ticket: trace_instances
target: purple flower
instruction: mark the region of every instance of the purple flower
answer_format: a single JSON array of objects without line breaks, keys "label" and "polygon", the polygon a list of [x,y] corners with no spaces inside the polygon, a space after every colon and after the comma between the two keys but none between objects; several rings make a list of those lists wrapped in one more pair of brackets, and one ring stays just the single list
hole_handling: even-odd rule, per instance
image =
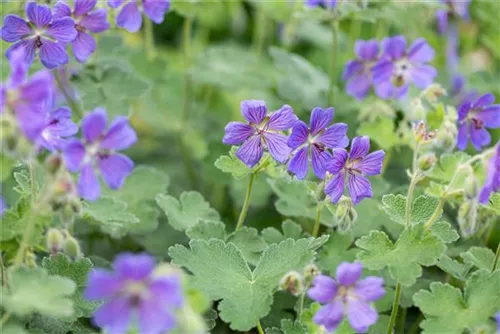
[{"label": "purple flower", "polygon": [[20,48],[12,52],[9,59],[11,70],[10,75],[6,83],[0,84],[0,114],[7,112],[11,112],[15,118],[18,126],[21,130],[25,137],[32,141],[36,141],[45,124],[45,114],[42,112],[51,99],[53,87],[53,80],[51,74],[47,71],[40,71],[28,78],[28,68],[29,64],[26,61],[24,48]]},{"label": "purple flower", "polygon": [[73,17],[75,22],[75,27],[77,31],[77,35],[72,43],[73,51],[76,60],[81,63],[85,62],[90,55],[96,50],[96,42],[94,38],[90,33],[100,33],[109,29],[110,26],[107,19],[107,9],[94,9],[94,8],[98,0],[76,0],[73,12],[69,5],[63,1],[58,1],[54,7],[54,18]]},{"label": "purple flower", "polygon": [[495,98],[492,94],[488,93],[483,95],[473,102],[470,101],[466,102],[459,106],[458,111],[458,125],[459,127],[457,139],[457,148],[461,150],[465,150],[467,146],[469,136],[474,147],[479,151],[484,147],[490,144],[492,138],[486,128],[500,128],[500,104],[493,105]]},{"label": "purple flower", "polygon": [[182,306],[184,299],[180,279],[175,274],[167,275],[154,274],[155,262],[154,258],[146,254],[135,254],[125,253],[117,256],[113,264],[113,271],[97,269],[90,273],[84,296],[86,300],[104,300],[104,304],[94,313],[93,322],[110,334],[125,334],[131,325],[137,325],[140,333],[156,334],[165,333],[175,327],[175,310]]},{"label": "purple flower", "polygon": [[448,21],[450,16],[459,18],[465,20],[469,20],[469,5],[472,0],[441,0],[441,3],[447,4],[448,8],[446,9],[440,9],[436,12],[436,16],[437,20],[438,30],[440,34],[444,34],[448,29]]},{"label": "purple flower", "polygon": [[288,158],[291,151],[287,144],[287,137],[281,132],[289,129],[298,120],[290,106],[284,105],[277,111],[267,115],[267,108],[264,101],[256,100],[247,100],[241,102],[241,112],[247,123],[237,122],[230,122],[225,128],[225,134],[223,140],[223,144],[234,145],[242,144],[236,152],[237,157],[250,168],[251,168],[261,160],[265,146],[273,158],[280,163],[284,163]]},{"label": "purple flower", "polygon": [[71,110],[66,107],[61,107],[47,114],[45,126],[41,132],[38,142],[43,147],[52,152],[63,148],[67,142],[64,138],[75,135],[78,131],[78,126],[71,119]]},{"label": "purple flower", "polygon": [[0,193],[0,217],[2,216],[7,209],[7,206],[3,198],[3,195],[2,197]]},{"label": "purple flower", "polygon": [[350,154],[345,149],[339,148],[333,150],[333,158],[327,163],[327,169],[333,176],[325,188],[325,193],[330,196],[331,201],[337,204],[344,191],[345,184],[347,181],[347,186],[351,197],[354,204],[358,204],[363,198],[371,198],[373,194],[370,182],[365,176],[372,176],[381,174],[385,153],[382,149],[368,154],[370,147],[370,142],[367,136],[356,137],[352,140]]},{"label": "purple flower", "polygon": [[43,65],[50,69],[54,68],[60,65],[68,63],[69,59],[65,49],[65,44],[74,40],[77,35],[74,22],[71,18],[66,17],[62,18],[54,19],[49,7],[44,5],[38,5],[34,2],[31,2],[26,5],[26,13],[28,21],[16,15],[7,15],[4,21],[4,25],[1,30],[2,39],[8,42],[15,43],[7,51],[8,58],[14,50],[23,47],[26,51],[26,60],[30,63],[33,61],[36,51],[39,50],[40,59]]},{"label": "purple flower", "polygon": [[338,0],[306,0],[305,2],[308,7],[316,7],[322,5],[326,6],[324,7],[331,10],[332,10],[336,7],[337,1]]},{"label": "purple flower", "polygon": [[396,37],[387,38],[382,41],[383,54],[381,58],[372,69],[373,80],[375,87],[375,91],[378,96],[385,99],[394,98],[401,98],[407,94],[409,83],[411,82],[422,90],[432,83],[437,74],[436,69],[426,63],[430,62],[434,57],[435,52],[428,44],[424,38],[418,38],[406,51],[406,39],[402,36],[394,36]]},{"label": "purple flower", "polygon": [[487,204],[490,196],[492,192],[498,192],[500,189],[500,141],[497,145],[495,153],[493,157],[489,160],[487,168],[487,174],[485,182],[479,196],[479,202],[483,204]]},{"label": "purple flower", "polygon": [[372,81],[371,67],[376,63],[379,51],[378,41],[374,39],[365,41],[363,40],[357,40],[355,44],[355,52],[357,56],[357,59],[348,62],[345,67],[343,75],[343,80],[348,81],[346,88],[348,94],[358,99],[363,99],[368,94]]},{"label": "purple flower", "polygon": [[499,312],[495,315],[495,319],[497,323],[497,332],[500,334],[500,312]]},{"label": "purple flower", "polygon": [[155,23],[158,24],[162,23],[166,12],[169,10],[170,4],[170,0],[108,0],[108,5],[113,8],[117,8],[122,6],[120,11],[116,18],[116,25],[130,32],[136,32],[142,27],[142,18],[141,11]]},{"label": "purple flower", "polygon": [[314,278],[313,285],[308,291],[308,296],[312,299],[324,305],[318,310],[313,319],[316,324],[323,325],[329,332],[334,331],[346,315],[352,328],[358,333],[365,333],[369,327],[377,322],[378,313],[370,303],[381,298],[385,295],[384,284],[383,278],[370,276],[360,280],[363,268],[361,264],[356,262],[354,263],[343,262],[337,267],[335,279],[325,275],[320,275]]},{"label": "purple flower", "polygon": [[297,179],[303,179],[307,176],[309,161],[309,153],[311,156],[312,168],[318,178],[323,179],[326,172],[326,163],[331,159],[331,155],[327,149],[347,146],[349,141],[346,135],[347,129],[347,125],[343,123],[338,123],[328,127],[333,118],[334,112],[334,108],[328,108],[324,110],[318,107],[313,109],[310,118],[310,128],[302,121],[297,121],[293,127],[292,132],[288,140],[288,146],[294,150],[294,154],[288,165],[288,171],[296,175]]},{"label": "purple flower", "polygon": [[76,140],[71,141],[65,146],[63,154],[68,170],[72,172],[80,171],[78,185],[79,195],[88,200],[96,200],[100,195],[100,185],[95,170],[97,166],[105,183],[112,189],[119,189],[123,184],[127,176],[132,172],[134,165],[133,161],[125,155],[116,153],[116,151],[124,150],[134,144],[137,139],[136,133],[130,125],[127,117],[116,117],[106,131],[106,111],[101,108],[96,108],[93,112],[85,116],[81,123],[84,141]]}]

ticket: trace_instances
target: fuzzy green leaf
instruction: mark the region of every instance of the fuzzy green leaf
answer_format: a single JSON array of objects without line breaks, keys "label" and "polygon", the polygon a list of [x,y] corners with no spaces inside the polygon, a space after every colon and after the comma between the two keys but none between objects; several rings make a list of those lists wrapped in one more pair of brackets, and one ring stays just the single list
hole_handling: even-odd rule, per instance
[{"label": "fuzzy green leaf", "polygon": [[283,233],[273,227],[269,227],[262,230],[261,234],[265,241],[269,244],[278,243],[286,239],[291,238],[295,240],[299,239],[303,235],[303,231],[301,226],[292,220],[288,219],[282,222],[281,226]]},{"label": "fuzzy green leaf", "polygon": [[99,224],[103,231],[113,236],[118,237],[124,236],[134,225],[140,223],[139,219],[134,215],[127,211],[127,204],[120,200],[107,197],[101,197],[99,200],[85,203],[83,210],[84,218],[87,218]]},{"label": "fuzzy green leaf", "polygon": [[495,255],[493,251],[487,248],[481,247],[471,247],[468,251],[463,253],[460,255],[464,262],[478,268],[478,269],[482,269],[491,270],[494,261]]},{"label": "fuzzy green leaf", "polygon": [[473,265],[466,263],[461,263],[453,259],[444,253],[439,259],[437,265],[440,269],[456,278],[460,280],[465,281],[469,272]]},{"label": "fuzzy green leaf", "polygon": [[448,153],[441,155],[441,156],[438,162],[431,171],[427,174],[429,177],[440,181],[447,182],[451,181],[459,165],[471,157],[465,153],[461,152],[457,152],[455,153]]},{"label": "fuzzy green leaf", "polygon": [[320,269],[320,270],[332,273],[335,272],[336,267],[342,262],[345,261],[351,262],[355,259],[356,249],[350,247],[354,240],[352,235],[348,233],[343,234],[336,232],[332,232],[329,239],[318,253],[318,258],[316,262]]},{"label": "fuzzy green leaf", "polygon": [[252,265],[256,265],[260,258],[261,253],[267,248],[267,244],[261,236],[259,236],[258,231],[254,228],[246,227],[246,226],[233,233],[228,236],[227,241],[235,244],[242,253],[246,261]]},{"label": "fuzzy green leaf", "polygon": [[[416,224],[426,222],[433,214],[438,204],[439,200],[432,197],[422,195],[415,199],[412,206],[409,219],[410,224]],[[382,199],[383,209],[393,221],[403,225],[405,224],[405,210],[407,201],[406,196],[389,194],[390,195],[384,195]]]},{"label": "fuzzy green leaf", "polygon": [[237,147],[233,146],[229,152],[229,155],[222,155],[215,161],[214,165],[223,172],[231,174],[236,180],[240,180],[245,178],[253,172],[256,172],[257,170],[262,171],[269,167],[273,167],[275,164],[272,159],[269,159],[269,154],[265,153],[262,158],[258,164],[251,168],[247,167],[244,163],[235,156],[235,154]]},{"label": "fuzzy green leaf", "polygon": [[226,236],[225,225],[223,222],[210,220],[200,219],[198,223],[190,228],[186,230],[186,234],[190,239],[194,239],[209,240],[213,238],[222,240],[226,240],[227,234]]}]

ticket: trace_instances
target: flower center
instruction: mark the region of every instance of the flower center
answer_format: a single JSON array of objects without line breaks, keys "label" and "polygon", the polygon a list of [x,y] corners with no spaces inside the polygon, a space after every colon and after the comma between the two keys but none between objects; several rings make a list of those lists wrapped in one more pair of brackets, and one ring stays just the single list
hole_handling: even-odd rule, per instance
[{"label": "flower center", "polygon": [[124,290],[125,294],[129,297],[130,302],[132,306],[137,306],[141,303],[141,299],[142,300],[149,297],[150,295],[147,285],[142,281],[136,282],[137,281],[132,281],[127,283]]},{"label": "flower center", "polygon": [[403,86],[407,80],[409,75],[409,71],[411,67],[411,64],[406,57],[401,59],[395,62],[395,70],[392,78],[392,82],[394,86],[399,87]]}]

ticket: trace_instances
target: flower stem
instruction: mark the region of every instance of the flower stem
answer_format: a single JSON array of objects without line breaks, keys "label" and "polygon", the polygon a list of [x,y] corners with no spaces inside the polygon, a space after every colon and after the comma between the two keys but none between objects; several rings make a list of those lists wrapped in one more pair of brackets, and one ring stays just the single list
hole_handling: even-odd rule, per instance
[{"label": "flower stem", "polygon": [[250,200],[252,192],[253,181],[254,179],[255,173],[251,173],[249,176],[249,180],[246,194],[243,206],[241,211],[239,217],[236,227],[236,231],[240,229],[243,225],[246,217],[250,202]]},{"label": "flower stem", "polygon": [[315,223],[313,228],[312,235],[313,237],[317,237],[319,232],[320,224],[321,213],[324,203],[323,205],[323,201],[322,201],[318,203],[317,208],[317,213]]},{"label": "flower stem", "polygon": [[265,41],[266,37],[266,17],[264,11],[258,7],[256,10],[256,17],[254,23],[253,37],[252,46],[256,56],[260,56],[264,48]]},{"label": "flower stem", "polygon": [[151,61],[155,59],[156,57],[156,52],[154,40],[153,24],[151,20],[150,20],[146,17],[144,17],[144,35],[145,47],[147,52],[148,60]]},{"label": "flower stem", "polygon": [[9,312],[5,312],[0,320],[0,330],[9,319],[11,315],[11,313]]},{"label": "flower stem", "polygon": [[401,285],[398,281],[396,288],[393,302],[391,314],[389,324],[387,331],[387,334],[391,334],[393,333],[393,329],[395,325],[397,317],[399,305],[401,294]]},{"label": "flower stem", "polygon": [[257,324],[257,329],[259,334],[265,334],[265,333],[259,320]]},{"label": "flower stem", "polygon": [[83,116],[83,112],[79,104],[71,95],[66,89],[63,82],[60,72],[57,68],[56,70],[53,71],[54,76],[57,86],[64,96],[65,99],[72,111],[77,117],[81,119]]},{"label": "flower stem", "polygon": [[337,59],[338,47],[338,23],[335,19],[332,23],[332,49],[330,73],[330,78],[328,96],[328,106],[332,106],[334,102],[334,96],[333,92],[335,84],[336,74]]},{"label": "flower stem", "polygon": [[491,272],[495,271],[499,262],[500,256],[500,241],[498,245],[492,267]]}]

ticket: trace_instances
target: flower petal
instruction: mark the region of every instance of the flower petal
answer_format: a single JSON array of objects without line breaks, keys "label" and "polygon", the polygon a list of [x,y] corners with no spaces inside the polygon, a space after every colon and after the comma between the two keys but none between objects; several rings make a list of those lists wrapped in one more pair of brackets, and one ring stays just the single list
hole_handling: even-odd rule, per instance
[{"label": "flower petal", "polygon": [[321,108],[317,107],[312,110],[310,121],[310,131],[313,136],[317,134],[322,130],[326,128],[331,122],[333,118],[334,112],[334,108],[332,107],[328,108],[324,110]]},{"label": "flower petal", "polygon": [[372,190],[371,185],[368,179],[360,175],[350,174],[348,178],[348,187],[350,195],[354,205],[358,204],[363,198],[370,198],[374,196]]},{"label": "flower petal", "polygon": [[97,0],[75,0],[74,11],[75,16],[80,16],[86,14],[92,10],[96,5],[97,4]]},{"label": "flower petal", "polygon": [[121,154],[112,154],[104,157],[99,157],[98,161],[98,165],[103,179],[110,189],[115,190],[121,188],[126,178],[130,175],[134,168],[134,164],[132,160],[126,156]]},{"label": "flower petal", "polygon": [[356,283],[360,279],[362,272],[363,268],[362,264],[358,262],[350,263],[346,262],[342,262],[336,269],[336,281],[343,286],[350,286]]},{"label": "flower petal", "polygon": [[7,42],[15,42],[34,34],[27,22],[22,18],[16,15],[7,15],[4,19],[4,23],[0,33],[3,40]]},{"label": "flower petal", "polygon": [[127,117],[119,116],[114,119],[104,137],[101,143],[100,147],[105,149],[114,150],[123,150],[128,148],[134,144],[137,140],[137,135],[135,131],[131,126],[129,121]]},{"label": "flower petal", "polygon": [[267,108],[264,101],[258,100],[247,100],[241,102],[240,107],[241,112],[244,118],[250,123],[259,124],[263,121],[267,114]]},{"label": "flower petal", "polygon": [[42,28],[46,26],[50,23],[52,19],[52,15],[51,11],[49,7],[45,5],[37,5],[36,2],[29,2],[26,7],[26,14],[29,20],[30,21],[35,24],[38,28]]},{"label": "flower petal", "polygon": [[143,280],[149,277],[153,271],[155,267],[155,259],[151,256],[144,253],[140,254],[124,253],[120,253],[115,259],[113,263],[113,268],[118,276],[123,279],[132,280],[138,281]]},{"label": "flower petal", "polygon": [[434,50],[427,42],[424,38],[419,38],[413,42],[408,51],[408,59],[413,63],[419,63],[430,62],[434,58],[435,54]]},{"label": "flower petal", "polygon": [[247,167],[251,168],[259,162],[262,157],[263,153],[263,147],[261,137],[260,135],[254,135],[242,144],[235,154]]},{"label": "flower petal", "polygon": [[124,281],[115,276],[113,273],[107,270],[99,269],[94,269],[89,275],[87,283],[87,287],[84,293],[84,298],[87,300],[98,300],[108,298],[113,296],[122,289],[124,285]]},{"label": "flower petal", "polygon": [[68,17],[64,17],[53,21],[46,33],[53,38],[60,42],[67,43],[73,41],[77,36],[77,31],[75,27],[75,24],[72,18]]},{"label": "flower petal", "polygon": [[292,130],[287,143],[290,148],[295,149],[304,144],[307,140],[309,135],[309,131],[308,127],[303,121],[299,120],[293,125]]},{"label": "flower petal", "polygon": [[80,24],[82,26],[91,32],[95,33],[99,33],[108,30],[110,27],[107,16],[107,10],[103,8],[97,9],[91,12],[86,15],[81,19]]},{"label": "flower petal", "polygon": [[231,145],[238,145],[247,140],[250,136],[254,135],[256,131],[255,128],[247,124],[240,122],[229,122],[225,128],[225,134],[222,140],[224,144]]},{"label": "flower petal", "polygon": [[19,95],[20,99],[25,103],[37,106],[48,101],[52,96],[53,78],[49,71],[44,70],[35,73],[34,75],[29,78],[29,81],[22,85]]},{"label": "flower petal", "polygon": [[364,70],[365,66],[364,63],[358,60],[353,60],[346,63],[343,74],[342,78],[344,81],[350,79],[350,78]]},{"label": "flower petal", "polygon": [[126,0],[108,0],[107,2],[110,7],[113,8],[117,8]]},{"label": "flower petal", "polygon": [[489,93],[488,93],[481,96],[472,104],[471,108],[473,109],[477,109],[491,104],[494,103],[495,99],[495,97],[493,94]]},{"label": "flower petal", "polygon": [[311,157],[312,167],[315,174],[318,178],[323,179],[324,179],[326,171],[326,167],[332,157],[328,151],[324,150],[320,150],[317,146],[313,144],[311,147]]},{"label": "flower petal", "polygon": [[359,100],[363,100],[370,91],[371,83],[371,79],[370,75],[365,73],[365,74],[354,75],[348,82],[346,86],[346,90],[349,95]]},{"label": "flower petal", "polygon": [[436,16],[437,22],[438,31],[440,34],[444,34],[447,31],[448,27],[448,14],[447,10],[442,9],[438,9],[436,12]]},{"label": "flower petal", "polygon": [[99,308],[94,314],[93,322],[97,326],[103,328],[105,332],[115,334],[125,334],[129,326],[132,308],[131,307],[127,296],[121,296],[108,301]]},{"label": "flower petal", "polygon": [[413,83],[418,87],[422,89],[426,88],[428,86],[432,83],[434,79],[437,75],[437,70],[433,67],[429,65],[420,65],[412,68],[409,72],[410,78]]},{"label": "flower petal", "polygon": [[333,176],[326,186],[324,192],[330,197],[330,201],[335,204],[339,201],[344,192],[345,184],[345,174],[342,170],[341,172]]},{"label": "flower petal", "polygon": [[374,83],[377,84],[383,83],[390,80],[395,68],[394,64],[390,61],[386,59],[382,59],[379,61],[372,67],[371,71]]},{"label": "flower petal", "polygon": [[64,17],[71,17],[71,8],[65,1],[61,0],[60,0],[54,5],[53,10],[53,19],[58,19]]},{"label": "flower petal", "polygon": [[154,23],[159,24],[163,22],[165,14],[169,9],[170,5],[170,0],[143,0],[143,8],[145,13]]},{"label": "flower petal", "polygon": [[40,59],[43,65],[49,69],[52,69],[69,62],[69,58],[64,47],[59,43],[53,42],[47,39],[44,39],[39,52]]},{"label": "flower petal", "polygon": [[78,183],[78,192],[80,196],[89,201],[94,201],[100,197],[100,185],[93,167],[91,163],[87,163],[82,166]]},{"label": "flower petal", "polygon": [[13,51],[10,55],[9,61],[11,68],[8,85],[10,89],[16,87],[24,82],[27,76],[29,66],[26,61],[25,48],[20,48]]},{"label": "flower petal", "polygon": [[348,139],[346,143],[347,124],[343,123],[336,123],[328,128],[318,137],[317,141],[323,144],[327,147],[331,149],[341,147],[346,147],[348,143]]},{"label": "flower petal", "polygon": [[65,137],[75,135],[78,131],[78,125],[74,123],[71,119],[71,110],[67,107],[61,107],[56,109],[50,113],[47,127],[45,129],[49,131],[52,135],[57,136]]},{"label": "flower petal", "polygon": [[167,333],[176,326],[175,318],[170,310],[169,310],[157,300],[156,301],[156,296],[151,296],[151,298],[147,300],[142,301],[139,306],[138,313],[138,317],[139,333],[149,333],[153,334],[160,333]]},{"label": "flower petal", "polygon": [[25,60],[28,64],[32,63],[35,56],[36,46],[36,39],[31,38],[29,39],[23,40],[16,43],[10,46],[6,51],[6,58],[10,58],[14,52],[20,49],[24,49],[25,51]]},{"label": "flower petal", "polygon": [[385,295],[384,283],[384,279],[380,277],[370,276],[357,282],[355,286],[355,291],[360,299],[366,302],[370,302],[375,301],[381,298]]},{"label": "flower petal", "polygon": [[313,319],[314,322],[319,325],[323,325],[328,332],[333,332],[338,326],[341,322],[344,316],[343,311],[343,303],[339,300],[337,300],[332,303],[327,304],[321,307],[314,316]]},{"label": "flower petal", "polygon": [[382,169],[385,153],[382,149],[369,154],[360,160],[354,163],[355,168],[363,173],[363,174],[371,176],[377,175],[382,173]]},{"label": "flower petal", "polygon": [[365,157],[368,152],[370,148],[370,141],[368,137],[369,136],[358,136],[353,139],[351,145],[350,153],[349,158],[352,162],[363,157]]},{"label": "flower petal", "polygon": [[288,159],[291,151],[291,148],[287,144],[287,138],[283,133],[278,133],[264,132],[265,142],[270,153],[273,158],[277,161],[281,163],[285,163]]},{"label": "flower petal", "polygon": [[300,180],[305,178],[307,174],[308,170],[308,146],[306,146],[301,149],[295,153],[295,154],[290,161],[288,165],[288,171],[294,174]]},{"label": "flower petal", "polygon": [[132,33],[138,32],[142,25],[142,16],[140,12],[136,2],[129,2],[122,8],[120,12],[116,18],[116,22],[117,26],[123,28]]},{"label": "flower petal", "polygon": [[358,57],[363,60],[373,60],[377,58],[379,51],[379,47],[378,42],[375,38],[370,40],[357,40],[355,43],[355,52]]},{"label": "flower petal", "polygon": [[481,151],[483,147],[489,145],[491,141],[491,137],[489,133],[484,127],[478,128],[475,126],[473,122],[472,121],[469,125],[469,130],[471,141],[476,150]]},{"label": "flower petal", "polygon": [[319,275],[314,278],[311,288],[307,292],[308,296],[313,300],[320,303],[328,303],[332,301],[335,297],[337,293],[337,285],[336,281],[332,278],[328,276],[324,275]]},{"label": "flower petal", "polygon": [[77,36],[75,40],[74,40],[72,44],[73,48],[73,53],[77,62],[84,63],[88,58],[96,49],[96,42],[93,36],[84,32],[79,31]]},{"label": "flower petal", "polygon": [[38,112],[38,109],[34,109],[27,105],[16,106],[15,112],[18,124],[21,130],[26,137],[33,142],[38,142],[39,137],[42,132],[45,125],[45,119],[44,115]]},{"label": "flower petal", "polygon": [[80,168],[82,162],[86,152],[84,145],[78,140],[73,140],[67,144],[64,148],[63,152],[63,156],[67,169],[71,172],[77,172]]},{"label": "flower petal", "polygon": [[500,127],[500,105],[490,105],[486,107],[482,110],[482,111],[477,114],[476,114],[475,118],[480,120],[484,122],[484,126],[487,128],[496,128]]},{"label": "flower petal", "polygon": [[401,58],[405,54],[406,44],[406,40],[404,36],[400,35],[392,37],[386,38],[382,41],[383,55],[393,60]]},{"label": "flower petal", "polygon": [[181,280],[178,276],[174,274],[170,274],[169,276],[160,276],[154,279],[150,285],[150,290],[153,295],[160,301],[162,305],[175,308],[183,306],[184,300],[183,289],[182,285]]},{"label": "flower petal", "polygon": [[462,151],[463,151],[467,148],[468,142],[468,127],[467,123],[464,123],[460,125],[458,129],[457,140],[457,148]]},{"label": "flower petal", "polygon": [[292,107],[288,105],[283,105],[279,110],[274,112],[270,114],[268,125],[269,129],[281,131],[287,130],[291,128],[299,118],[294,114]]},{"label": "flower petal", "polygon": [[378,319],[378,314],[373,307],[366,303],[362,301],[352,300],[348,300],[347,307],[347,316],[350,324],[354,330],[358,333],[363,333],[367,332],[368,328],[372,325],[376,323]]},{"label": "flower petal", "polygon": [[98,107],[92,112],[86,115],[83,119],[81,124],[82,132],[84,137],[87,142],[92,143],[102,135],[105,129],[106,125],[106,119],[107,117],[105,109]]},{"label": "flower petal", "polygon": [[348,154],[346,150],[342,148],[332,149],[332,158],[328,164],[327,166],[327,170],[332,174],[336,174],[340,172],[345,166],[346,162],[348,158]]}]

